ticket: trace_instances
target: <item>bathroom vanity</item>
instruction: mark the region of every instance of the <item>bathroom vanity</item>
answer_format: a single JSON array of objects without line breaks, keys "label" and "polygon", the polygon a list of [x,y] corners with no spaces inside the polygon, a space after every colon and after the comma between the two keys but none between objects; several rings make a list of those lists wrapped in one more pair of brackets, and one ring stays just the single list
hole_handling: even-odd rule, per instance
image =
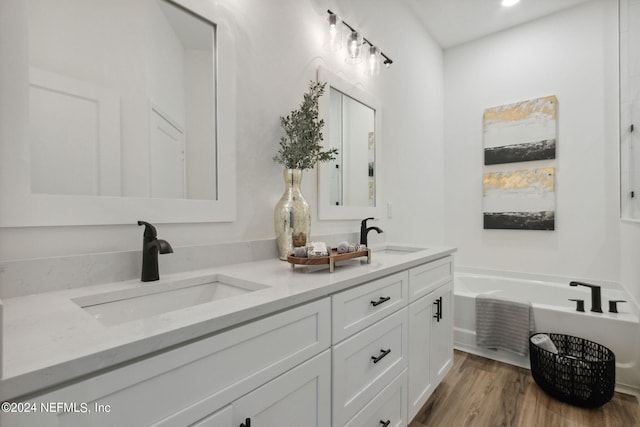
[{"label": "bathroom vanity", "polygon": [[[5,303],[5,365],[1,400],[13,403],[9,411],[0,413],[2,426],[73,426],[90,425],[219,426],[261,426],[294,425],[323,427],[373,425],[406,426],[452,366],[453,348],[452,314],[453,248],[414,248],[386,245],[373,252],[371,265],[361,260],[347,261],[330,274],[325,267],[305,267],[291,270],[288,264],[274,259],[231,265],[166,277],[150,285],[132,281],[8,299]],[[100,308],[100,301],[125,301],[138,297],[144,305],[148,287],[181,285],[184,290],[194,285],[201,276],[228,286],[250,287],[249,291],[162,313],[152,313],[122,320]],[[126,304],[116,310],[131,311]],[[177,293],[170,300],[179,300],[182,294]]]}]

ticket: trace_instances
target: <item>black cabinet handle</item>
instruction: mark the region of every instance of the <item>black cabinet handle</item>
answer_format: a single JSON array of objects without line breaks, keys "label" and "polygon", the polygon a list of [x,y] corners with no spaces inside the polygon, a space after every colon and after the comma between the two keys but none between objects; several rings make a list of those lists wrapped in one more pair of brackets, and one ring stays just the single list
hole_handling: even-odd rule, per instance
[{"label": "black cabinet handle", "polygon": [[389,354],[390,354],[391,350],[392,349],[386,349],[388,350],[381,349],[381,354],[378,356],[371,356],[371,360],[372,359],[374,364],[378,363],[381,360]]},{"label": "black cabinet handle", "polygon": [[378,301],[370,301],[371,305],[375,307],[381,304],[390,300],[392,298],[390,297],[380,297]]},{"label": "black cabinet handle", "polygon": [[391,421],[389,420],[386,421],[380,420],[380,423],[382,427],[387,427],[389,426]]},{"label": "black cabinet handle", "polygon": [[250,418],[246,418],[244,423],[241,423],[239,427],[251,427],[251,422]]},{"label": "black cabinet handle", "polygon": [[439,298],[432,303],[436,305],[436,314],[431,317],[436,318],[437,322],[439,322],[442,317],[442,312],[441,314],[442,306],[442,299],[441,297]]}]

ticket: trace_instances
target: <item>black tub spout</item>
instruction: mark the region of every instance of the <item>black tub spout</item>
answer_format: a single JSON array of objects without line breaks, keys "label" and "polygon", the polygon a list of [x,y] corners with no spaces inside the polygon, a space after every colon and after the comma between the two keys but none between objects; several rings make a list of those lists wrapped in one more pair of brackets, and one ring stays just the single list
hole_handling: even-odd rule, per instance
[{"label": "black tub spout", "polygon": [[601,287],[597,285],[574,281],[573,281],[568,285],[573,286],[583,286],[591,288],[591,302],[592,304],[591,311],[594,312],[602,313],[601,302]]}]

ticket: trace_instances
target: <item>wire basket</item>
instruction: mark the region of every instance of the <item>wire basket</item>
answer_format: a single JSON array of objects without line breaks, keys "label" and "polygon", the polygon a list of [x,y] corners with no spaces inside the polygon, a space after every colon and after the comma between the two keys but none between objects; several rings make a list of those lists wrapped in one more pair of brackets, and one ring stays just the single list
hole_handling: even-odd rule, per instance
[{"label": "wire basket", "polygon": [[609,401],[613,397],[615,385],[615,355],[610,349],[592,341],[568,335],[550,333],[546,333],[557,348],[558,354],[553,353],[538,346],[529,340],[531,372],[536,383],[548,394],[562,401],[581,407],[598,407]]}]

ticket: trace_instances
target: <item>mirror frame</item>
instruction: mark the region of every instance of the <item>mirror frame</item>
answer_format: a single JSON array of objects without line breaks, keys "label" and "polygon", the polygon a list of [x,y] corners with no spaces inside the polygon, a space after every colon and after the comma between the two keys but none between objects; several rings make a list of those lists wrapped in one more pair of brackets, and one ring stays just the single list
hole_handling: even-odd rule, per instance
[{"label": "mirror frame", "polygon": [[162,199],[131,197],[50,195],[31,193],[28,127],[29,97],[29,67],[27,35],[27,7],[23,0],[3,0],[0,5],[0,57],[3,65],[0,74],[0,134],[0,227],[134,224],[140,219],[155,223],[234,222],[236,215],[236,73],[237,64],[232,32],[228,25],[224,8],[211,2],[204,2],[196,0],[171,0],[169,1],[200,16],[216,25],[216,114],[217,176],[218,196],[216,200]]},{"label": "mirror frame", "polygon": [[362,219],[368,217],[380,217],[380,144],[382,140],[381,124],[382,118],[381,103],[373,96],[358,87],[326,69],[319,66],[316,79],[320,82],[326,82],[325,94],[319,100],[319,118],[325,121],[324,138],[325,145],[331,140],[330,109],[330,86],[374,110],[375,130],[375,194],[376,206],[372,207],[366,206],[338,206],[330,204],[330,195],[331,169],[328,163],[318,163],[318,215],[320,220],[339,220]]}]

